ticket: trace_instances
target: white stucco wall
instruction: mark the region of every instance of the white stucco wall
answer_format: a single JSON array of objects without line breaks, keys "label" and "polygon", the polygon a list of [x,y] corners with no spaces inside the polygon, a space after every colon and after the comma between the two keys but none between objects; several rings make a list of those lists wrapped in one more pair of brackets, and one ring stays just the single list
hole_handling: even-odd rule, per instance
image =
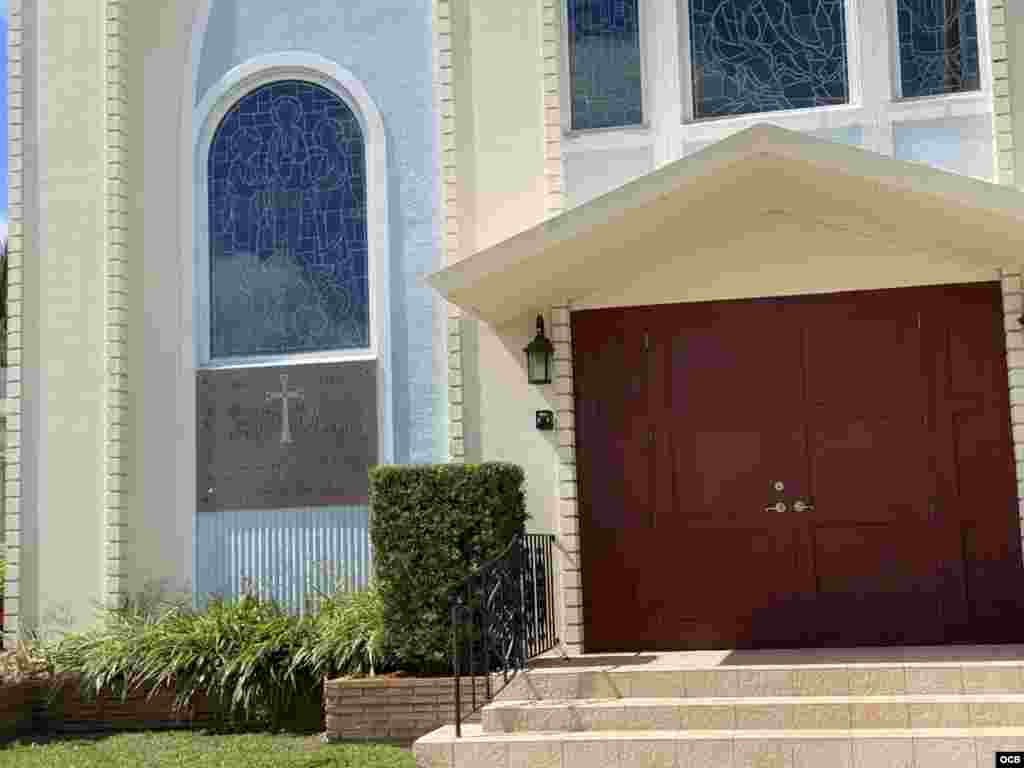
[{"label": "white stucco wall", "polygon": [[129,43],[132,137],[130,224],[138,247],[132,265],[130,380],[134,394],[133,451],[139,460],[129,480],[131,514],[129,592],[141,589],[146,582],[163,581],[174,588],[190,584],[194,563],[195,455],[195,353],[198,328],[193,309],[194,269],[194,108],[206,91],[233,67],[256,56],[281,51],[308,51],[327,58],[349,71],[365,84],[384,119],[388,152],[388,203],[390,251],[390,354],[387,363],[392,376],[395,461],[443,461],[446,438],[444,320],[439,300],[418,279],[441,265],[439,234],[438,134],[433,85],[433,45],[430,3],[338,7],[338,3],[229,0],[159,0],[131,6]]},{"label": "white stucco wall", "polygon": [[[640,0],[639,8],[645,74],[644,101],[646,127],[569,132],[561,143],[567,159],[566,188],[569,205],[577,205],[593,197],[599,185],[606,190],[630,181],[642,172],[641,166],[611,159],[618,153],[648,149],[657,168],[763,120],[842,143],[854,143],[881,154],[916,160],[981,178],[993,179],[992,90],[991,82],[990,1],[977,2],[982,91],[906,100],[898,98],[894,0],[847,0],[849,103],[820,109],[781,111],[693,121],[687,0]],[[950,121],[970,124],[970,128],[958,130],[973,137],[961,156],[949,158]],[[562,110],[564,130],[570,127],[568,55],[563,44]]]}]

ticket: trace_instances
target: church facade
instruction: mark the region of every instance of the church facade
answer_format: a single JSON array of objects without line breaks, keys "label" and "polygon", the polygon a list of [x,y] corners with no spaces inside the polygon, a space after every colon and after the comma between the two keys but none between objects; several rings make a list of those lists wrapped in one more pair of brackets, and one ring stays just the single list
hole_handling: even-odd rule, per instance
[{"label": "church facade", "polygon": [[[309,563],[340,560],[353,584],[368,576],[366,469],[374,464],[507,459],[525,467],[530,530],[557,534],[560,636],[570,651],[1020,641],[1021,627],[999,621],[1023,595],[1019,459],[1024,460],[1024,296],[1020,264],[1024,211],[1015,176],[1024,128],[1024,16],[1001,0],[770,0],[539,0],[400,3],[92,0],[70,9],[40,0],[11,0],[11,266],[7,436],[5,637],[57,620],[86,625],[94,601],[117,602],[151,582],[236,594],[250,578],[295,604]],[[550,383],[528,383],[523,352],[541,316],[555,349]],[[537,411],[553,412],[554,429],[538,429]]]}]

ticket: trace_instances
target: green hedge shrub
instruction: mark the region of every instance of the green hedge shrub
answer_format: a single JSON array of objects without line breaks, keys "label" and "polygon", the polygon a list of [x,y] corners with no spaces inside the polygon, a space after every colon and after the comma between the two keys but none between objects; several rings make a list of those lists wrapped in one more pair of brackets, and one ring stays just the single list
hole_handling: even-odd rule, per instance
[{"label": "green hedge shrub", "polygon": [[392,657],[404,672],[422,674],[448,674],[451,667],[451,628],[448,604],[453,590],[474,569],[502,552],[514,535],[524,529],[526,517],[522,469],[514,464],[490,462],[459,465],[378,466],[370,471],[371,537],[373,547],[377,582],[383,604],[385,632]]}]

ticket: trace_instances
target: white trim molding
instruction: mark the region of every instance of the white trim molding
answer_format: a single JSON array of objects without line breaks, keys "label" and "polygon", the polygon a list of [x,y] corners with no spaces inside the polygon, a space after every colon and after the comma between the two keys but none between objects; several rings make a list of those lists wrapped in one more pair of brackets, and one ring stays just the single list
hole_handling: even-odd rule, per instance
[{"label": "white trim molding", "polygon": [[[452,10],[451,0],[434,0],[433,12],[435,73],[435,102],[439,117],[440,145],[440,193],[443,255],[445,265],[452,265],[459,259],[458,194],[455,99],[454,86]],[[462,312],[455,304],[445,302],[447,308],[446,331],[448,394],[448,459],[450,463],[463,463],[465,459],[463,397]]]},{"label": "white trim molding", "polygon": [[1012,107],[1006,17],[1006,0],[991,0],[990,25],[991,70],[994,117],[993,123],[995,180],[1000,184],[1015,186],[1015,169]]},{"label": "white trim molding", "polygon": [[551,308],[551,331],[554,351],[556,414],[558,457],[558,500],[559,574],[561,593],[561,629],[560,638],[566,650],[572,654],[581,654],[583,650],[584,636],[579,525],[579,509],[577,497],[575,407],[574,394],[570,304],[566,303]]},{"label": "white trim molding", "polygon": [[22,520],[21,507],[22,485],[21,422],[22,408],[21,385],[22,376],[23,268],[25,253],[24,222],[25,157],[23,135],[25,122],[24,111],[25,90],[23,37],[25,28],[23,0],[9,0],[7,45],[8,141],[8,180],[9,199],[7,324],[6,339],[8,362],[6,377],[7,412],[5,422],[4,489],[4,539],[0,546],[4,546],[7,560],[3,602],[4,614],[2,646],[13,649],[20,635],[21,610],[19,575],[22,562]]},{"label": "white trim molding", "polygon": [[1024,309],[1024,286],[1022,282],[1022,271],[1019,266],[1000,270],[1005,332],[1012,434],[1017,481],[1018,513],[1022,538],[1024,540],[1024,420],[1019,413],[1024,410],[1024,330],[1020,322]]},{"label": "white trim molding", "polygon": [[131,431],[128,422],[127,344],[128,322],[128,211],[125,121],[127,117],[126,55],[124,35],[126,4],[123,0],[106,0],[106,68],[105,131],[106,135],[105,190],[106,235],[105,314],[105,365],[106,371],[104,421],[104,580],[105,603],[112,608],[121,607],[126,593],[126,559],[128,514],[125,498],[127,450],[125,436]]},{"label": "white trim molding", "polygon": [[[184,240],[189,251],[185,257],[193,268],[195,334],[194,367],[202,368],[314,363],[374,359],[378,360],[378,426],[380,437],[380,463],[391,463],[394,458],[394,443],[389,355],[390,325],[389,296],[389,245],[386,135],[381,114],[365,86],[352,73],[325,57],[301,51],[286,51],[252,58],[232,69],[207,91],[195,111],[192,158],[196,195],[194,203],[195,237],[188,233]],[[368,273],[370,284],[370,344],[369,349],[212,361],[209,352],[209,303],[207,273],[209,265],[208,198],[207,158],[218,124],[238,100],[257,88],[270,83],[289,79],[303,80],[326,88],[345,102],[359,121],[365,142],[367,201]]]}]

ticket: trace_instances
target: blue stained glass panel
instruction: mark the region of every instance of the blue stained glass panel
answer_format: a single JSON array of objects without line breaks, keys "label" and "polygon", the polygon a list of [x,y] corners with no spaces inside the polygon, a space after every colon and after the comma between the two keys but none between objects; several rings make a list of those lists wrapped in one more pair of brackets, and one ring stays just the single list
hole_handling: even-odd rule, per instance
[{"label": "blue stained glass panel", "polygon": [[898,0],[899,51],[901,95],[907,97],[934,95],[980,89],[980,83],[976,7],[975,0]]},{"label": "blue stained glass panel", "polygon": [[689,8],[695,117],[702,118],[817,107],[845,103],[849,98],[845,12],[843,0],[691,0]]},{"label": "blue stained glass panel", "polygon": [[642,123],[641,91],[642,87],[637,0],[568,0],[568,44],[571,90],[571,122],[574,130],[634,125]]},{"label": "blue stained glass panel", "polygon": [[361,127],[354,113],[340,98],[320,86],[302,81],[280,81],[257,88],[239,100],[219,123],[208,157],[210,255],[210,357],[241,356],[365,348],[369,347],[369,295],[367,249],[365,147]]}]

